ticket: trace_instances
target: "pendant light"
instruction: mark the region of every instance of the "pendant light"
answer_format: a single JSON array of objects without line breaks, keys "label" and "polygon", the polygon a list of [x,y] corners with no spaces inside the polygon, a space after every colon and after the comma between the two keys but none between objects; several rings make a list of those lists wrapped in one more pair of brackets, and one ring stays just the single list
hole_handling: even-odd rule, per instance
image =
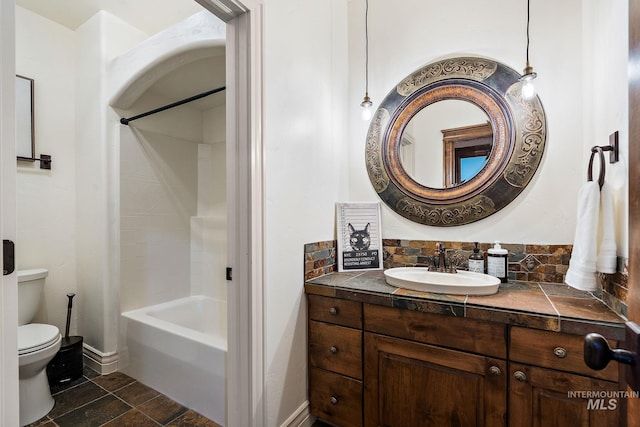
[{"label": "pendant light", "polygon": [[368,0],[365,0],[365,95],[363,100],[360,105],[362,109],[361,111],[362,119],[366,121],[370,120],[372,115],[372,110],[373,104],[368,94],[368,11],[369,5]]},{"label": "pendant light", "polygon": [[535,95],[535,87],[533,81],[537,76],[537,73],[533,71],[533,67],[531,67],[529,60],[529,50],[530,38],[529,34],[530,18],[530,0],[527,0],[527,20],[526,35],[527,39],[526,50],[526,65],[523,71],[523,75],[519,79],[522,83],[521,91],[521,95],[523,99],[532,99]]}]

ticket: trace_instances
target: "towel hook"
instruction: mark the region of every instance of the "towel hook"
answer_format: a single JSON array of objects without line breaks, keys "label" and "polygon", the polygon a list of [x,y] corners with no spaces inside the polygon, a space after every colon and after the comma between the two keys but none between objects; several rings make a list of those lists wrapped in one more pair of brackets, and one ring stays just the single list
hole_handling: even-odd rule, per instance
[{"label": "towel hook", "polygon": [[602,147],[598,146],[594,146],[591,150],[591,154],[588,167],[588,181],[593,181],[593,173],[592,173],[594,157],[597,152],[599,154],[600,164],[600,171],[598,179],[599,188],[602,189],[604,184],[605,176],[605,168],[604,153]]}]

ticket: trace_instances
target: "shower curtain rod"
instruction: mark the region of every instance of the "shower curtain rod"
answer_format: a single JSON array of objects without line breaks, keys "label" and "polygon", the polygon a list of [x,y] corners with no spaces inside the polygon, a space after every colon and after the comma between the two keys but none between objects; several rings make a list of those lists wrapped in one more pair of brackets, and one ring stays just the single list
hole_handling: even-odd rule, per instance
[{"label": "shower curtain rod", "polygon": [[223,85],[222,87],[216,88],[175,102],[131,117],[127,118],[121,118],[120,123],[124,125],[128,125],[132,121],[172,108],[179,106],[222,91],[227,88]]}]

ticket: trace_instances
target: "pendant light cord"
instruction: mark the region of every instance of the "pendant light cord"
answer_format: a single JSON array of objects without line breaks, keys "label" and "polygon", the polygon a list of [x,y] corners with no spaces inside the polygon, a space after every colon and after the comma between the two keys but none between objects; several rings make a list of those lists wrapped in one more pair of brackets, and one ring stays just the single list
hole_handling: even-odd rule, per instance
[{"label": "pendant light cord", "polygon": [[527,67],[529,64],[529,48],[530,38],[529,34],[530,18],[530,0],[527,0],[527,19],[526,34],[527,38],[526,49],[526,59]]},{"label": "pendant light cord", "polygon": [[369,57],[368,28],[368,19],[369,1],[365,0],[365,6],[366,4],[365,11],[365,94],[369,95],[368,94],[368,64],[369,60],[368,55]]}]

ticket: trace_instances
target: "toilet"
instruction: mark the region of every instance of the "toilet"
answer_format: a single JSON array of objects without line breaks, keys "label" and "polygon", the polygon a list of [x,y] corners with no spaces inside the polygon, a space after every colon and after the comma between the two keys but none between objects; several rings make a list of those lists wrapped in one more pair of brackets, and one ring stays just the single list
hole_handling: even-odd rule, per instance
[{"label": "toilet", "polygon": [[38,310],[42,298],[45,279],[49,273],[46,269],[18,270],[18,345],[20,425],[24,426],[34,422],[45,416],[53,407],[55,402],[51,395],[46,372],[46,366],[56,354],[61,346],[61,334],[56,326],[46,324],[30,323]]}]

